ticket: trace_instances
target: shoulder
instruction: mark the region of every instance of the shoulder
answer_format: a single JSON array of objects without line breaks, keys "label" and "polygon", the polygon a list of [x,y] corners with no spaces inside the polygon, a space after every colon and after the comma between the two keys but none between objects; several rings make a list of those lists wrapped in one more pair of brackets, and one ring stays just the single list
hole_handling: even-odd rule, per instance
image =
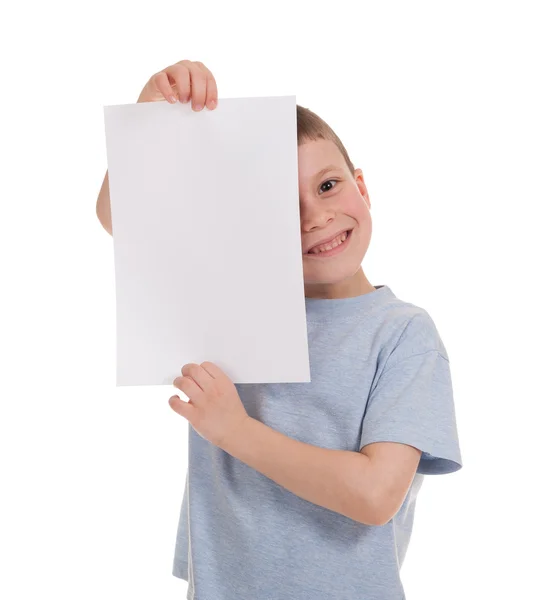
[{"label": "shoulder", "polygon": [[436,352],[442,359],[449,361],[448,353],[434,320],[426,309],[407,302],[399,301],[389,308],[387,321],[393,334],[389,337],[384,360],[386,368],[390,368],[402,360],[414,356],[430,352]]},{"label": "shoulder", "polygon": [[408,351],[424,352],[432,350],[437,350],[444,358],[448,359],[447,352],[435,323],[428,311],[422,308],[415,307],[415,311],[405,325],[398,341],[397,346],[401,346]]}]

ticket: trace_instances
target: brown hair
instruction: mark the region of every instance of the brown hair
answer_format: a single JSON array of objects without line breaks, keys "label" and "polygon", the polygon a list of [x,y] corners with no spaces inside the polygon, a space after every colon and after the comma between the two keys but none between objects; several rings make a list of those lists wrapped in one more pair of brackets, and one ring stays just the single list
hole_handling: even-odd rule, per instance
[{"label": "brown hair", "polygon": [[339,150],[342,154],[353,177],[355,169],[346,149],[339,138],[329,125],[325,121],[312,111],[302,106],[297,105],[297,134],[298,146],[309,140],[315,141],[318,139],[324,139],[335,143]]}]

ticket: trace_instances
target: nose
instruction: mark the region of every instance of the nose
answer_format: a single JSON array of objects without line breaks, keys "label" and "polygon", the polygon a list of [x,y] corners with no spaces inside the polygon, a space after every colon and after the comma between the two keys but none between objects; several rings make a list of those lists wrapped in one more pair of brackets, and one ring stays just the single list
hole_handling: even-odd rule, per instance
[{"label": "nose", "polygon": [[335,211],[329,207],[319,206],[315,203],[300,203],[301,228],[303,232],[308,233],[317,229],[323,229],[335,219]]}]

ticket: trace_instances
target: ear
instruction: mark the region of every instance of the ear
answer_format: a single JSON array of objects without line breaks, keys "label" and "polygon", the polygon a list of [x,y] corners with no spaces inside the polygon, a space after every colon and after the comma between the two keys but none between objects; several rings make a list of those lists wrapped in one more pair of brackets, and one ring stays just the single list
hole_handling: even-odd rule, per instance
[{"label": "ear", "polygon": [[370,210],[371,209],[371,205],[367,188],[364,181],[363,176],[362,170],[359,168],[355,170],[355,180],[359,190],[361,194],[364,198]]}]

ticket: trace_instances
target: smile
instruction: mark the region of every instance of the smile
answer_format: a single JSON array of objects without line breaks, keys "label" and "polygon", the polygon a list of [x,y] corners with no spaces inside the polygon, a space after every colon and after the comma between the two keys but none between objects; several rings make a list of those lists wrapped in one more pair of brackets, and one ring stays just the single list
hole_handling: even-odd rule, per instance
[{"label": "smile", "polygon": [[345,250],[351,237],[351,230],[350,230],[338,236],[329,242],[314,248],[304,255],[315,258],[319,258],[332,257]]}]

